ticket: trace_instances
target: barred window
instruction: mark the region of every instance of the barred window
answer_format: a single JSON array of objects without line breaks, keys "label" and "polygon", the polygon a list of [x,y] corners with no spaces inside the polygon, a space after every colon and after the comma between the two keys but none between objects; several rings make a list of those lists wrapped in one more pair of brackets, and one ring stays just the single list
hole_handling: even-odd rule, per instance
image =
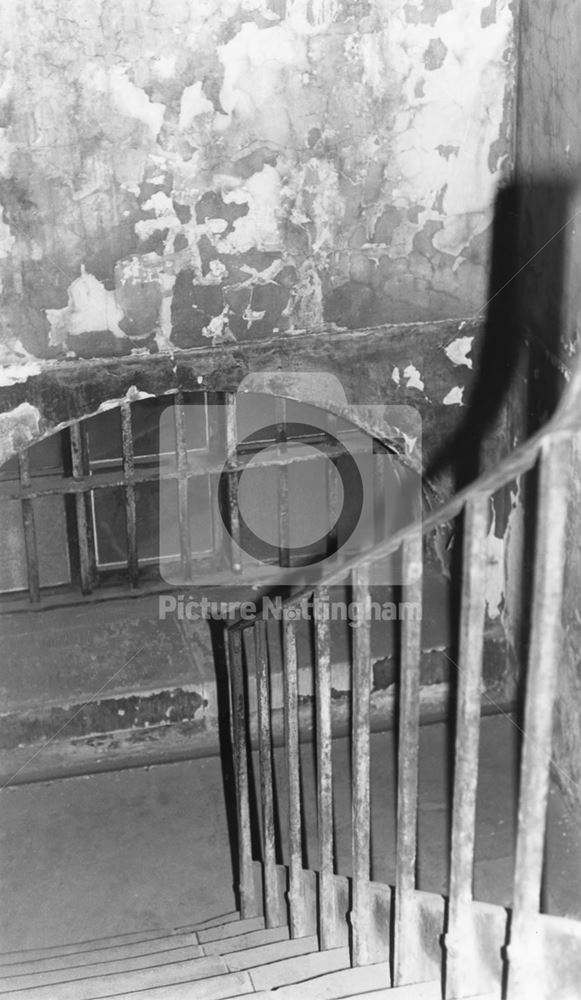
[{"label": "barred window", "polygon": [[[343,492],[340,459],[333,464],[316,445],[327,438],[347,442],[350,452],[361,450],[360,462],[371,461],[379,445],[352,424],[314,407],[259,393],[182,392],[117,404],[39,442],[0,468],[0,592],[4,601],[44,606],[113,588],[121,594],[141,588],[166,589],[168,577],[189,584],[202,583],[209,570],[224,583],[233,583],[244,569],[246,581],[271,566],[292,566],[292,544],[315,537],[323,548],[342,542],[333,535],[338,510],[347,508],[352,499]],[[229,468],[229,512],[221,511],[217,493],[225,465]],[[375,480],[378,503],[383,503],[385,488],[380,462]],[[253,558],[247,557],[249,532],[254,534]]]}]

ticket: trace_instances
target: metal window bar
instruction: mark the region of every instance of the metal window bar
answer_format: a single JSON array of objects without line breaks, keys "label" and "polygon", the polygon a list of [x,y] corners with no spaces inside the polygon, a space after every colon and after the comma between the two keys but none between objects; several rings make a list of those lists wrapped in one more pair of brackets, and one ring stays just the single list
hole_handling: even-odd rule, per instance
[{"label": "metal window bar", "polygon": [[277,450],[281,463],[278,474],[278,518],[279,540],[279,563],[281,567],[288,567],[290,563],[290,524],[288,467],[287,420],[287,401],[281,397],[276,397],[275,404],[275,414],[277,429]]},{"label": "metal window bar", "polygon": [[135,472],[131,404],[125,401],[120,405],[121,415],[124,483],[125,487],[123,492],[124,498],[126,517],[127,547],[127,564],[130,586],[134,589],[138,587],[139,574],[137,535]]},{"label": "metal window bar", "polygon": [[[82,493],[125,486],[126,480],[123,470],[111,470],[106,472],[99,472],[98,477],[83,473],[76,477],[68,477],[47,475],[32,483],[26,495],[33,500],[39,497]],[[188,479],[202,478],[211,475],[219,475],[224,469],[224,461],[222,457],[197,455],[195,466],[190,464],[187,470],[181,474]],[[177,480],[181,477],[179,471],[165,470],[161,477],[158,470],[137,467],[133,471],[133,482],[135,486],[165,480]],[[20,500],[22,496],[21,487],[10,481],[0,482],[0,500]],[[253,459],[253,468],[266,468],[280,465],[280,458],[267,455]],[[320,462],[320,454],[314,452],[293,456],[292,464],[315,462]],[[235,455],[229,460],[229,468],[235,476],[246,467],[238,463]],[[330,449],[325,453],[330,457],[341,452]],[[236,446],[235,434],[231,434],[232,440]]]},{"label": "metal window bar", "polygon": [[[332,554],[336,551],[338,544],[338,538],[337,523],[339,516],[339,480],[336,467],[332,462],[326,461],[326,477],[327,503],[329,514],[329,530],[327,536],[327,550],[328,554]],[[327,425],[329,434],[336,438],[337,436],[337,417],[333,414],[328,414]]]},{"label": "metal window bar", "polygon": [[329,591],[321,587],[313,596],[317,606],[314,617],[315,623],[316,674],[315,678],[316,716],[317,790],[318,816],[319,865],[319,936],[321,950],[335,947],[335,896],[333,884],[334,864],[333,819],[332,741],[331,714],[331,661],[329,607]]},{"label": "metal window bar", "polygon": [[225,419],[226,425],[225,429],[226,435],[226,467],[231,470],[228,479],[228,512],[231,541],[231,569],[238,574],[242,569],[240,558],[240,521],[238,507],[238,487],[239,473],[237,469],[237,434],[236,393],[226,393]]},{"label": "metal window bar", "polygon": [[446,995],[450,998],[462,998],[470,987],[471,960],[474,951],[471,942],[474,855],[481,704],[481,687],[486,591],[486,538],[488,531],[490,499],[487,493],[477,493],[467,502],[464,513],[461,604],[458,667],[450,878],[448,921],[445,943],[447,956],[446,971]]},{"label": "metal window bar", "polygon": [[188,459],[186,433],[185,413],[182,392],[177,392],[174,408],[176,435],[176,443],[178,478],[178,512],[180,547],[180,561],[182,578],[186,581],[191,580],[192,569],[188,490]]},{"label": "metal window bar", "polygon": [[298,685],[297,652],[295,626],[291,621],[285,621],[283,629],[284,712],[285,736],[285,748],[288,788],[289,841],[289,892],[290,930],[292,938],[303,937],[306,932],[306,920],[303,881],[302,836],[299,735],[298,720]]},{"label": "metal window bar", "polygon": [[[81,593],[90,594],[93,588],[95,576],[95,557],[91,515],[90,510],[90,494],[85,492],[77,492],[75,496],[75,509]],[[89,465],[85,425],[79,422],[70,426],[70,439],[72,474],[75,479],[81,479],[89,476]]]},{"label": "metal window bar", "polygon": [[252,632],[255,640],[255,650],[260,777],[262,812],[262,843],[264,890],[264,909],[266,928],[275,927],[278,923],[278,879],[276,865],[272,749],[269,668],[268,652],[265,620],[258,620]]},{"label": "metal window bar", "polygon": [[[397,817],[394,952],[393,966],[394,986],[402,986],[414,981],[414,974],[406,959],[409,954],[409,940],[414,930],[415,912],[413,905],[416,878],[420,696],[421,614],[405,617],[401,624],[401,641],[397,768]],[[422,537],[418,530],[403,542],[402,579],[409,582],[405,587],[404,599],[421,609],[422,603]]]},{"label": "metal window bar", "polygon": [[[40,597],[39,562],[36,534],[33,500],[24,496],[21,499],[21,507],[25,545],[29,596],[32,603],[39,603]],[[19,470],[21,487],[26,492],[30,486],[30,472],[28,451],[19,454]]]},{"label": "metal window bar", "polygon": [[559,661],[567,510],[571,447],[570,437],[556,433],[543,440],[540,455],[533,596],[521,767],[513,907],[509,951],[509,993],[511,1000],[524,1000],[535,995],[538,972],[536,941],[536,921],[539,914],[552,742],[553,710]]},{"label": "metal window bar", "polygon": [[371,679],[369,566],[364,564],[354,570],[352,578],[355,603],[363,619],[354,631],[352,686],[352,851],[353,870],[351,923],[352,929],[352,965],[357,966],[368,964],[371,926],[370,901],[370,709]]},{"label": "metal window bar", "polygon": [[246,700],[245,695],[243,667],[242,634],[238,629],[229,632],[229,641],[227,650],[232,698],[232,719],[235,773],[236,777],[239,873],[239,893],[240,911],[242,920],[255,914],[255,906],[250,809]]}]

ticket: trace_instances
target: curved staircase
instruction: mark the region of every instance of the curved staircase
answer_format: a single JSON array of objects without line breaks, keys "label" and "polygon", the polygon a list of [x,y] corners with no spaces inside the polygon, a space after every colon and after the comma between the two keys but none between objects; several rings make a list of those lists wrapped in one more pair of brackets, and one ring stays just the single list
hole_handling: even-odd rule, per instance
[{"label": "curved staircase", "polygon": [[439,981],[391,989],[389,963],[384,961],[358,968],[350,968],[350,954],[347,945],[320,951],[317,934],[291,939],[288,925],[267,928],[263,915],[242,920],[238,913],[231,913],[188,926],[176,928],[175,933],[160,935],[159,931],[148,930],[42,949],[0,954],[0,996],[17,1000],[130,1000],[223,1000],[230,997],[276,998],[280,1000],[334,1000],[363,997],[373,1000],[440,1000],[441,990]]}]

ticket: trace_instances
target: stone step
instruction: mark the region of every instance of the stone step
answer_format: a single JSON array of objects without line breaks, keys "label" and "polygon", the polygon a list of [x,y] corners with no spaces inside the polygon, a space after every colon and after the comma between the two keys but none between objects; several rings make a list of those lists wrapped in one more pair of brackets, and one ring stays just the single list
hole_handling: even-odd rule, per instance
[{"label": "stone step", "polygon": [[[0,968],[16,963],[40,960],[54,957],[86,953],[126,945],[149,941],[158,941],[167,937],[172,937],[175,932],[171,929],[165,929],[159,928],[123,933],[75,942],[52,945],[28,949],[17,949],[0,953]],[[191,928],[180,928],[177,933],[191,933]]]},{"label": "stone step", "polygon": [[349,967],[349,951],[346,947],[320,952],[316,952],[306,955],[283,959],[267,965],[255,967],[250,970],[250,974],[254,988],[257,992],[262,991],[276,990],[278,996],[281,988],[307,980],[344,970]]},{"label": "stone step", "polygon": [[190,991],[186,995],[193,1000],[212,1000],[252,992],[253,986],[249,973],[245,971],[229,973],[223,958],[211,956],[190,962],[176,963],[168,966],[88,978],[77,978],[71,981],[57,983],[53,982],[22,989],[1,990],[0,995],[7,1000],[76,1000],[103,1000],[110,997],[133,996],[144,990],[147,1000],[151,1000],[159,991],[170,996],[169,990],[175,987],[186,987]]},{"label": "stone step", "polygon": [[[7,966],[51,959],[61,957],[80,955],[149,942],[154,942],[157,950],[164,950],[158,943],[167,939],[174,947],[176,938],[189,937],[199,931],[210,932],[218,928],[224,928],[224,937],[231,933],[236,933],[233,929],[234,924],[243,929],[237,932],[243,933],[244,925],[248,923],[248,929],[264,926],[263,918],[252,918],[251,923],[241,921],[239,912],[233,911],[226,914],[218,915],[171,929],[154,928],[116,934],[78,941],[27,949],[15,949],[7,951],[0,951],[0,970]],[[226,931],[227,926],[231,931]]]},{"label": "stone step", "polygon": [[288,926],[255,930],[239,935],[223,939],[207,942],[202,945],[204,955],[223,955],[271,944],[288,941],[290,935]]},{"label": "stone step", "polygon": [[[223,942],[211,942],[206,946],[213,950],[212,954],[204,956],[199,945],[160,951],[143,950],[137,954],[119,956],[118,950],[99,953],[99,958],[94,961],[94,952],[84,956],[75,955],[70,964],[62,965],[70,956],[15,966],[0,975],[0,993],[53,984],[59,984],[93,978],[101,979],[117,974],[167,968],[177,965],[191,964],[193,971],[200,967],[205,974],[208,959],[214,958],[218,961],[217,972],[237,972],[318,951],[318,942],[316,937],[288,940],[288,933],[286,929],[256,931],[242,937],[245,944],[250,940],[258,941],[256,946],[228,953],[228,945],[232,943],[235,948],[241,943],[238,939],[228,939]],[[119,950],[124,952],[133,950],[137,945]],[[284,940],[279,940],[284,933]]]},{"label": "stone step", "polygon": [[180,927],[176,928],[176,932],[197,931],[207,930],[215,927],[222,926],[237,922],[241,923],[240,913],[237,911],[232,911],[228,913],[207,918],[204,920]]},{"label": "stone step", "polygon": [[198,928],[197,933],[198,939],[201,944],[224,940],[236,936],[242,935],[250,932],[264,929],[265,925],[264,917],[260,916],[256,916],[244,920],[230,921],[205,928]]},{"label": "stone step", "polygon": [[[21,971],[0,975],[0,996],[2,991],[22,989],[26,987],[41,986],[52,983],[61,983],[93,977],[101,978],[112,975],[150,969],[165,968],[178,964],[190,963],[198,960],[208,962],[213,956],[203,957],[200,946],[158,952],[143,952],[136,956],[115,958],[94,962],[88,961],[72,965],[38,969],[35,964],[30,964]],[[218,964],[221,956],[215,956],[218,971],[230,971],[226,965]]]},{"label": "stone step", "polygon": [[318,939],[315,935],[307,937],[291,939],[258,946],[233,953],[229,953],[223,956],[227,964],[229,971],[242,971],[292,958],[299,956],[305,956],[318,951]]},{"label": "stone step", "polygon": [[308,972],[304,975],[299,974],[300,978],[289,984],[275,989],[255,990],[253,1000],[340,1000],[379,991],[389,992],[390,1000],[394,1000],[394,991],[389,989],[390,975],[388,963],[379,964],[356,968],[347,968],[308,978]]},{"label": "stone step", "polygon": [[84,967],[88,965],[143,958],[152,955],[157,955],[160,961],[166,960],[162,957],[167,954],[171,955],[186,948],[190,954],[182,956],[191,959],[201,957],[205,953],[197,942],[197,937],[194,932],[184,934],[166,935],[156,938],[142,939],[134,943],[127,944],[124,940],[120,943],[105,947],[67,953],[51,954],[25,961],[7,962],[0,966],[0,979],[10,976],[19,975],[35,972],[39,973]]},{"label": "stone step", "polygon": [[[133,945],[72,956],[73,961],[85,960],[80,964],[59,968],[55,963],[71,960],[71,955],[41,961],[15,965],[0,978],[0,997],[27,1000],[95,1000],[102,997],[147,994],[147,1000],[151,1000],[161,990],[161,996],[174,994],[167,992],[177,987],[179,996],[183,988],[189,990],[188,996],[198,997],[196,983],[201,983],[199,997],[235,996],[239,992],[253,991],[258,987],[252,977],[257,977],[260,988],[272,988],[289,982],[291,977],[307,966],[310,971],[321,972],[337,967],[339,956],[333,953],[317,954],[318,942],[316,937],[289,940],[288,927],[271,929],[258,929],[236,937],[210,941],[204,945],[212,954],[201,955],[202,947],[197,945],[185,956],[184,950],[152,952],[127,957],[125,953],[143,945]],[[256,921],[242,923],[255,927]],[[95,961],[95,954],[104,959]]]}]

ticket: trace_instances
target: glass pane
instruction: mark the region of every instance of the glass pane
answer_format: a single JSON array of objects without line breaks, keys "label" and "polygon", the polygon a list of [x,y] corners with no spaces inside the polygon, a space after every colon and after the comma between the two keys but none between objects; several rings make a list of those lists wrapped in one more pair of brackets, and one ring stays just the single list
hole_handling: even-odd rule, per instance
[{"label": "glass pane", "polygon": [[[160,492],[158,482],[140,484],[136,489],[137,544],[138,558],[140,562],[146,560],[158,560],[160,549],[159,543],[160,505]],[[177,491],[175,482],[173,482],[174,493],[177,499]]]},{"label": "glass pane", "polygon": [[0,511],[0,548],[3,556],[0,562],[0,591],[9,591],[25,589],[27,585],[26,554],[21,509],[21,505],[18,500],[3,502]]},{"label": "glass pane", "polygon": [[125,508],[122,489],[118,487],[96,490],[92,494],[95,530],[97,565],[102,568],[127,565],[127,541]]},{"label": "glass pane", "polygon": [[[262,428],[265,428],[276,423],[275,404],[274,396],[257,393],[240,393],[236,398],[237,416],[238,438],[241,442],[246,437]],[[261,436],[258,440],[266,439]]]},{"label": "glass pane", "polygon": [[[56,496],[39,498],[33,501],[35,521],[40,587],[56,586],[70,581],[70,571],[66,529],[64,498]],[[28,583],[25,542],[20,501],[7,501],[2,504],[0,524],[0,549],[2,556],[0,563],[0,592],[15,591],[27,589]]]},{"label": "glass pane", "polygon": [[318,407],[289,400],[286,407],[287,419],[287,423],[298,423],[312,426],[312,430],[301,433],[298,437],[305,437],[315,435],[319,432],[327,430],[328,426],[328,415],[326,411]]},{"label": "glass pane", "polygon": [[[60,432],[54,434],[42,441],[29,447],[28,454],[30,470],[33,475],[45,472],[49,474],[61,472],[63,468],[63,436]],[[10,460],[0,467],[0,479],[19,479],[19,465],[18,456],[13,456]]]},{"label": "glass pane", "polygon": [[174,399],[173,395],[158,398],[141,400],[133,404],[131,409],[133,434],[134,452],[136,458],[148,456],[153,457],[157,456],[161,450],[165,452],[175,452],[176,445],[175,432],[175,422],[171,420],[164,420],[164,428],[167,428],[163,436],[163,448],[160,448],[160,419],[165,410],[173,411]]},{"label": "glass pane", "polygon": [[190,398],[190,401],[184,403],[186,434],[186,442],[188,451],[197,450],[206,450],[208,447],[208,426],[207,424],[208,416],[205,398],[204,394],[196,394],[196,398]]},{"label": "glass pane", "polygon": [[17,456],[14,456],[0,467],[0,477],[4,480],[19,479],[19,465]]},{"label": "glass pane", "polygon": [[[254,558],[265,559],[269,557],[268,546],[279,546],[278,512],[278,481],[279,473],[277,467],[256,468],[252,460],[246,467],[239,481],[238,498],[240,514],[243,522],[257,538],[249,547]],[[243,523],[241,533],[241,545],[243,552],[247,547],[247,533]],[[260,459],[273,457],[277,454],[273,448],[260,452]]]},{"label": "glass pane", "polygon": [[179,561],[180,555],[178,508],[178,488],[176,480],[161,480],[159,485],[158,523],[155,527],[156,538],[159,538],[159,554],[162,559],[175,559]]},{"label": "glass pane", "polygon": [[[321,539],[321,543],[315,551],[322,554],[327,551],[327,541],[326,536],[339,516],[343,503],[343,490],[340,478],[334,465],[321,455],[307,462],[289,464],[288,472],[289,512],[289,531],[291,548],[308,546]],[[333,513],[329,508],[328,479],[332,477],[335,483],[339,509]],[[290,461],[294,455],[319,454],[312,449],[295,447],[290,449]]]},{"label": "glass pane", "polygon": [[36,530],[37,546],[39,561],[39,578],[41,587],[53,586],[64,583],[70,582],[70,571],[64,496],[50,496],[36,499],[33,503]]},{"label": "glass pane", "polygon": [[97,462],[116,460],[120,462],[122,458],[122,442],[120,412],[118,406],[93,417],[86,422],[88,438],[89,454],[91,466]]},{"label": "glass pane", "polygon": [[191,478],[188,482],[188,507],[190,522],[190,534],[192,553],[201,553],[210,551],[213,546],[212,507],[209,476]]},{"label": "glass pane", "polygon": [[49,472],[57,472],[62,470],[62,453],[63,449],[62,444],[62,433],[56,433],[35,445],[31,446],[28,450],[30,470],[33,474],[43,471]]}]

